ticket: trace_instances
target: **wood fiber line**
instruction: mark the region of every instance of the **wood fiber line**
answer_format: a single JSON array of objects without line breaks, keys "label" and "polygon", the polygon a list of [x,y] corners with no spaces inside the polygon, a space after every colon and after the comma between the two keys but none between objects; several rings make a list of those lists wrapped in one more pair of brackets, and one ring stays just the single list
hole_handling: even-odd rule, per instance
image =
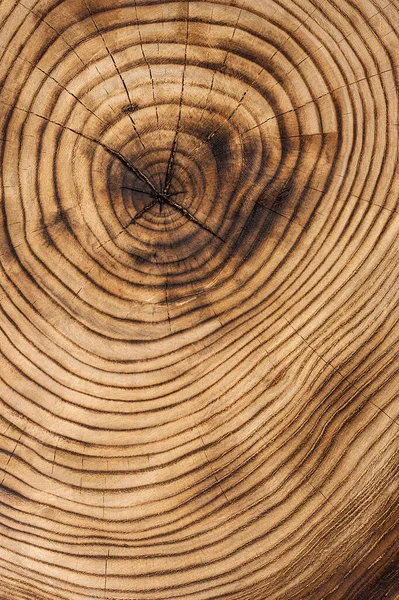
[{"label": "wood fiber line", "polygon": [[100,0],[0,0],[0,561],[0,600],[399,600],[398,522],[399,510],[399,216],[398,128],[399,4],[396,0]]}]

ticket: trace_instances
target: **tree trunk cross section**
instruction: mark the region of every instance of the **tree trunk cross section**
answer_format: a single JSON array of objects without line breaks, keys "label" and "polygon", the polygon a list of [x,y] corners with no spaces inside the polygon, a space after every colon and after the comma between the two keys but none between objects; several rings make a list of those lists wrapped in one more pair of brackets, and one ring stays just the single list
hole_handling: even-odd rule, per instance
[{"label": "tree trunk cross section", "polygon": [[399,0],[11,0],[0,0],[0,600],[399,600],[399,285],[399,186],[398,155]]}]

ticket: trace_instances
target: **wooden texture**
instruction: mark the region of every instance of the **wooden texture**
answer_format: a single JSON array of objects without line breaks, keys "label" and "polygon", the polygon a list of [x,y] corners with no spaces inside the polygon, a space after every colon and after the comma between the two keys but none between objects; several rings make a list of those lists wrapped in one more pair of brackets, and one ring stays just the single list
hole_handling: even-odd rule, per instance
[{"label": "wooden texture", "polygon": [[225,0],[179,2],[152,0],[0,0],[0,124],[1,180],[0,261],[0,600],[397,600],[399,596],[398,496],[399,289],[398,140],[399,0]]}]

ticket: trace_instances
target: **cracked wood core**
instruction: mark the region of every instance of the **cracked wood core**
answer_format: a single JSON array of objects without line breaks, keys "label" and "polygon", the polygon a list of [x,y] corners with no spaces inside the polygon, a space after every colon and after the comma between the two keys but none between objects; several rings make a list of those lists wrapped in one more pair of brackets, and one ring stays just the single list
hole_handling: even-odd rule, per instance
[{"label": "cracked wood core", "polygon": [[399,0],[184,0],[0,0],[0,192],[0,600],[399,600],[398,503],[399,288],[398,143]]}]

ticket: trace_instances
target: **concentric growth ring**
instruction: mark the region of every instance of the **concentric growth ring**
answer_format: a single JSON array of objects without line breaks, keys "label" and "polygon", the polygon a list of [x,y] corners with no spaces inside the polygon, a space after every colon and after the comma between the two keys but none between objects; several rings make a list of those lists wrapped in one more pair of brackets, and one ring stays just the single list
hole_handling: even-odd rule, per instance
[{"label": "concentric growth ring", "polygon": [[395,0],[239,0],[235,1],[95,0],[0,0],[1,91],[0,414],[0,597],[5,600],[371,600],[399,599],[397,539],[398,507],[398,231],[398,128],[399,2]]}]

